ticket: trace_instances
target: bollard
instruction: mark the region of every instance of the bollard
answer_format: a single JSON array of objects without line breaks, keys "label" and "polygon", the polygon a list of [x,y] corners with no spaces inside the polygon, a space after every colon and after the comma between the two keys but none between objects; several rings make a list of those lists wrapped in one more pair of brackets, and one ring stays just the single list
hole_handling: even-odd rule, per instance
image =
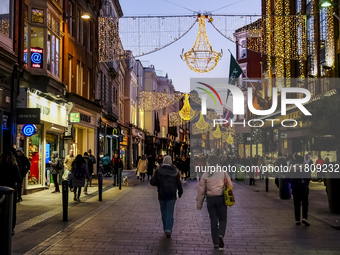
[{"label": "bollard", "polygon": [[269,190],[269,180],[268,175],[265,180],[266,186],[266,192],[270,191]]},{"label": "bollard", "polygon": [[120,169],[122,168],[118,169],[118,176],[119,190],[121,190],[122,178],[122,169]]},{"label": "bollard", "polygon": [[102,194],[103,178],[103,174],[100,172],[98,175],[98,189],[99,197],[99,201],[102,201]]},{"label": "bollard", "polygon": [[63,221],[68,221],[68,194],[69,184],[68,180],[63,180],[62,183],[62,197],[63,213]]},{"label": "bollard", "polygon": [[12,237],[12,223],[13,217],[14,189],[8,187],[0,186],[0,230],[1,228],[0,235],[0,248],[1,254],[7,255],[11,255]]}]

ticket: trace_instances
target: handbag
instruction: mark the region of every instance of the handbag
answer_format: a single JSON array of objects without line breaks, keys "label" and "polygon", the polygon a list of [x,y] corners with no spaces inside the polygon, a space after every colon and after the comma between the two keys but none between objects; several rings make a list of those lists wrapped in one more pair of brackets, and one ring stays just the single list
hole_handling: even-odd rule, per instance
[{"label": "handbag", "polygon": [[233,191],[229,188],[227,186],[224,190],[224,197],[226,206],[233,206],[235,203],[235,199],[233,193]]},{"label": "handbag", "polygon": [[63,180],[68,180],[69,174],[70,171],[67,169],[65,169],[63,174],[62,177]]}]

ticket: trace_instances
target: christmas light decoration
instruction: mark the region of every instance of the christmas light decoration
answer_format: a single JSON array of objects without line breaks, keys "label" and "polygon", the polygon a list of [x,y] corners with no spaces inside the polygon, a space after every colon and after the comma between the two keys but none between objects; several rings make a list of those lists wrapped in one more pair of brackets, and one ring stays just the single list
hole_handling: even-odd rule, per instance
[{"label": "christmas light decoration", "polygon": [[179,101],[179,100],[183,98],[184,94],[182,93],[174,93],[170,94],[158,92],[145,92],[143,91],[139,93],[138,100],[139,109],[143,110],[144,111],[150,111],[162,109],[172,105]]},{"label": "christmas light decoration", "polygon": [[212,21],[212,18],[207,15],[198,14],[197,19],[199,23],[199,27],[198,32],[195,43],[191,50],[181,55],[181,58],[185,60],[188,67],[192,70],[199,73],[205,73],[213,70],[216,66],[219,60],[222,56],[222,51],[219,53],[213,50],[211,45],[210,45],[206,31],[205,20],[209,18],[209,21]]},{"label": "christmas light decoration", "polygon": [[219,125],[220,124],[217,124],[216,129],[213,133],[214,137],[217,138],[221,138],[221,131]]},{"label": "christmas light decoration", "polygon": [[182,108],[179,112],[179,116],[180,115],[182,119],[186,120],[190,120],[191,119],[195,116],[196,112],[191,109],[189,102],[189,96],[187,93],[185,96],[185,100],[184,104]]},{"label": "christmas light decoration", "polygon": [[169,127],[175,127],[173,126],[183,125],[189,122],[191,120],[183,120],[179,114],[178,112],[170,112],[169,115]]},{"label": "christmas light decoration", "polygon": [[229,134],[229,135],[227,139],[227,143],[231,145],[234,145],[234,139],[230,131]]},{"label": "christmas light decoration", "polygon": [[122,45],[119,39],[119,24],[117,18],[105,17],[98,17],[99,29],[99,61],[104,62],[121,59],[124,58],[124,50]]},{"label": "christmas light decoration", "polygon": [[332,6],[331,6],[327,8],[327,31],[326,52],[325,61],[326,59],[326,66],[331,67],[331,70],[334,66],[335,56],[335,51],[334,32],[334,14],[333,16],[334,11],[334,7]]},{"label": "christmas light decoration", "polygon": [[200,113],[200,117],[198,121],[198,122],[195,123],[196,127],[200,129],[204,129],[203,130],[207,128],[209,125],[204,119],[204,118],[201,112]]}]

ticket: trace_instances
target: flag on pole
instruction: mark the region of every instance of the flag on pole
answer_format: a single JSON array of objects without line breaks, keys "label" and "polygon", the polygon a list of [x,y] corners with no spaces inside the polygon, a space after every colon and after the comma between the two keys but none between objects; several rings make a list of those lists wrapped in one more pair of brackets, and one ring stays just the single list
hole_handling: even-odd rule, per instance
[{"label": "flag on pole", "polygon": [[223,118],[228,121],[228,123],[222,125],[228,128],[230,126],[230,122],[233,118],[234,116],[232,112],[232,111],[229,110],[224,107],[223,108]]},{"label": "flag on pole", "polygon": [[[237,81],[237,80],[239,77],[243,72],[239,65],[235,59],[231,52],[230,51],[231,57],[230,62],[229,79],[229,84],[234,85],[236,85]],[[230,89],[229,91],[228,89],[227,96],[226,103],[227,101],[230,93]]]}]

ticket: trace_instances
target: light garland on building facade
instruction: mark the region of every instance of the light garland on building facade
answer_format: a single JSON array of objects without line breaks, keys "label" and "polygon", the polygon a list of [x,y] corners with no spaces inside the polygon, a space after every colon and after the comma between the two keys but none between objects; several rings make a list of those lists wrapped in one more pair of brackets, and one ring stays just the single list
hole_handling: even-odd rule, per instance
[{"label": "light garland on building facade", "polygon": [[139,93],[138,99],[138,103],[139,109],[140,109],[144,111],[150,111],[162,109],[172,105],[182,99],[185,94],[181,93],[172,93],[172,94],[157,92],[147,92],[143,91]]},{"label": "light garland on building facade", "polygon": [[200,117],[199,119],[195,124],[197,128],[205,130],[209,125],[204,119],[204,118],[201,112],[200,113]]}]

